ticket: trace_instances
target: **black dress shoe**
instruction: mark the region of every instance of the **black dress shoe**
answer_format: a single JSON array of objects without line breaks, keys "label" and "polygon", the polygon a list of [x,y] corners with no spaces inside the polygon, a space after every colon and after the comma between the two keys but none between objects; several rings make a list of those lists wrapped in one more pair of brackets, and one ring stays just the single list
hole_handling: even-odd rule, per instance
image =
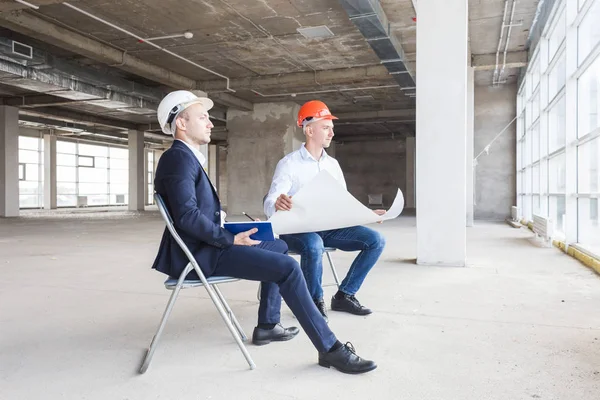
[{"label": "black dress shoe", "polygon": [[367,315],[372,313],[372,310],[361,305],[357,298],[353,295],[344,294],[344,296],[340,299],[335,298],[337,297],[332,297],[331,305],[331,309],[337,311],[341,311],[346,312],[357,315]]},{"label": "black dress shoe", "polygon": [[259,346],[268,344],[273,341],[286,341],[291,339],[299,333],[299,329],[295,327],[284,328],[281,324],[277,324],[273,329],[263,329],[255,327],[253,332],[252,343]]},{"label": "black dress shoe", "polygon": [[318,365],[328,368],[333,367],[341,372],[351,374],[358,374],[368,372],[374,370],[377,366],[374,361],[366,360],[357,355],[353,346],[349,341],[347,343],[333,352],[323,353],[319,353]]},{"label": "black dress shoe", "polygon": [[327,324],[328,322],[328,316],[326,311],[326,307],[325,303],[323,299],[322,299],[318,301],[315,301],[315,304],[320,313],[324,319]]}]

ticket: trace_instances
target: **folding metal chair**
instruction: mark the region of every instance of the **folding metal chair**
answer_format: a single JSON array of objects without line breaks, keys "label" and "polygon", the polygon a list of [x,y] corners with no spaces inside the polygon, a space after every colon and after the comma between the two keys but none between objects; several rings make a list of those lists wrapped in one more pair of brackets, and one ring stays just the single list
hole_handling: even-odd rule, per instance
[{"label": "folding metal chair", "polygon": [[[340,283],[339,278],[332,259],[330,253],[335,251],[338,249],[331,247],[324,247],[324,253],[327,257],[335,282],[335,284],[339,290]],[[301,254],[291,251],[288,251],[288,255],[293,256],[298,256]],[[257,299],[260,300],[261,285],[259,284],[257,295]],[[324,287],[333,286],[333,283],[328,285],[323,285]]]},{"label": "folding metal chair", "polygon": [[[236,342],[249,365],[250,369],[254,369],[256,366],[252,359],[243,342],[248,339],[217,285],[223,283],[235,282],[241,280],[237,278],[222,276],[215,276],[206,278],[192,254],[189,250],[176,231],[172,220],[166,208],[162,198],[158,193],[154,193],[154,197],[159,210],[171,234],[188,258],[189,262],[184,270],[181,274],[178,279],[170,278],[165,281],[165,287],[172,292],[157,331],[146,354],[140,369],[140,373],[145,373],[152,359],[158,343],[170,314],[181,289],[197,287],[201,286],[205,287],[210,297],[220,314]],[[201,280],[186,280],[185,278],[191,270],[195,270]]]}]

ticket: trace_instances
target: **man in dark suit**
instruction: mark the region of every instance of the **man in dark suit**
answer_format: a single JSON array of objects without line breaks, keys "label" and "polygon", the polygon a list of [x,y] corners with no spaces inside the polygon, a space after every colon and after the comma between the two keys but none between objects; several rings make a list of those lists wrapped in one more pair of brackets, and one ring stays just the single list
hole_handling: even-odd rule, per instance
[{"label": "man in dark suit", "polygon": [[[298,263],[287,255],[287,245],[281,240],[270,242],[258,242],[250,238],[256,229],[234,235],[222,228],[220,202],[216,192],[202,166],[205,159],[199,150],[201,145],[209,143],[212,125],[208,112],[214,104],[209,98],[200,98],[187,91],[176,91],[167,95],[159,105],[157,114],[163,133],[174,135],[175,139],[171,148],[164,152],[158,163],[155,179],[155,189],[163,198],[179,234],[194,255],[206,277],[214,275],[230,276],[261,282],[261,298],[258,315],[258,323],[253,332],[252,342],[257,345],[292,339],[299,331],[297,327],[284,328],[279,322],[282,296],[318,351],[318,364],[328,368],[332,366],[344,373],[363,373],[376,369],[376,363],[357,356],[351,344],[342,345],[335,336],[321,316],[311,298]],[[173,277],[178,277],[187,265],[187,259],[166,228],[153,268]],[[187,279],[199,279],[193,270]]]}]

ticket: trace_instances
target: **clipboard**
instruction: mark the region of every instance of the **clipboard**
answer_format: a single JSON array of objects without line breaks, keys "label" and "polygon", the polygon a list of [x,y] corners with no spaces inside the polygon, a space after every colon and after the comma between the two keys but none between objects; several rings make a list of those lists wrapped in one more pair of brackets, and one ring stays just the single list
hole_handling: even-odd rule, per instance
[{"label": "clipboard", "polygon": [[241,222],[225,222],[223,227],[230,232],[235,235],[239,233],[255,228],[259,231],[250,236],[251,239],[262,241],[274,241],[275,237],[273,232],[272,225],[270,221],[243,221]]}]

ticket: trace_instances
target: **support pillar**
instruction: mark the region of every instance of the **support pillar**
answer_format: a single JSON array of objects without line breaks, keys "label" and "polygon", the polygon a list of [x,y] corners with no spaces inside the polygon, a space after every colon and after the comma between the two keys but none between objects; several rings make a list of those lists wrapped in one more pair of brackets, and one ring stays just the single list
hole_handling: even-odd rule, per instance
[{"label": "support pillar", "polygon": [[219,182],[219,174],[220,170],[219,165],[220,145],[208,145],[208,174],[211,181],[218,192],[220,191]]},{"label": "support pillar", "polygon": [[57,138],[54,134],[48,133],[43,135],[44,145],[44,209],[56,209],[57,207]]},{"label": "support pillar", "polygon": [[406,140],[406,183],[405,204],[406,209],[415,209],[415,137],[407,137]]},{"label": "support pillar", "polygon": [[[467,92],[467,57],[468,0],[449,1],[445,0],[431,0],[419,3],[419,20],[417,26],[417,57],[416,154],[417,263],[425,265],[465,266],[466,254],[466,225],[465,221],[466,199],[466,172]],[[444,60],[442,67],[438,60]]]},{"label": "support pillar", "polygon": [[146,167],[144,151],[144,132],[132,130],[128,134],[129,160],[129,193],[128,197],[129,201],[129,211],[143,211],[145,203],[144,195],[145,193],[145,173]]},{"label": "support pillar", "polygon": [[474,161],[473,163],[474,157],[474,68],[469,66],[467,69],[467,117],[466,162],[466,226],[470,227],[474,226]]},{"label": "support pillar", "polygon": [[7,106],[0,106],[0,217],[15,217],[19,216],[19,174],[18,151],[18,134],[19,136],[18,121],[19,117],[18,108]]}]

